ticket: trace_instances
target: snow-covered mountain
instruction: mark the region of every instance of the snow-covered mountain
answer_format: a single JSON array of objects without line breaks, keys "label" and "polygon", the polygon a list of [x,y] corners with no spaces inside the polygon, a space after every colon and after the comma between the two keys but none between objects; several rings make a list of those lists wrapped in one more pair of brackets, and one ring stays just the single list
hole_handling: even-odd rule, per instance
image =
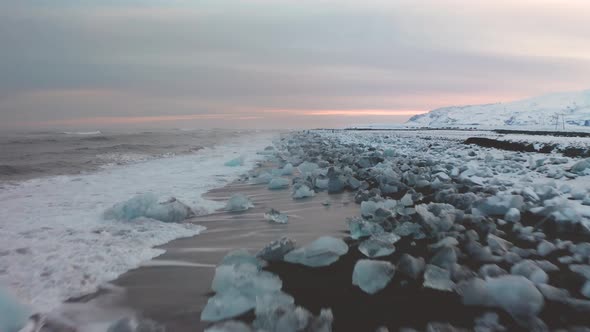
[{"label": "snow-covered mountain", "polygon": [[467,126],[474,127],[538,127],[552,128],[558,122],[558,128],[576,126],[590,127],[590,90],[576,92],[554,93],[526,99],[507,103],[499,103],[491,104],[447,107],[436,109],[424,114],[414,116],[405,124],[409,126],[428,127],[445,127],[452,126],[463,127]]}]

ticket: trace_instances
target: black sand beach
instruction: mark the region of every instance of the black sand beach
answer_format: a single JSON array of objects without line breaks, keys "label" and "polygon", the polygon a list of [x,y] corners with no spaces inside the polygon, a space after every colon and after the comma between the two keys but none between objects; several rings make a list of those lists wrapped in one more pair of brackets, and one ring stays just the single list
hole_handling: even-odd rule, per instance
[{"label": "black sand beach", "polygon": [[[243,193],[251,198],[256,207],[242,213],[221,212],[192,219],[190,221],[207,227],[206,231],[194,237],[175,240],[161,247],[167,252],[148,263],[156,266],[146,266],[127,272],[116,280],[114,284],[125,288],[127,295],[124,304],[136,310],[145,317],[150,318],[165,325],[168,331],[183,332],[203,330],[207,325],[200,321],[200,313],[211,294],[210,288],[215,266],[232,249],[246,248],[254,253],[270,242],[283,236],[287,236],[297,241],[298,245],[304,245],[323,235],[344,236],[346,228],[346,218],[358,215],[359,205],[354,203],[351,193],[328,196],[325,192],[319,193],[313,198],[294,200],[289,189],[269,191],[265,185],[254,185],[242,183],[235,183],[225,187],[213,190],[206,197],[224,202],[234,193]],[[268,223],[262,215],[271,208],[277,209],[289,215],[289,224]],[[321,205],[326,200],[331,202],[330,206]],[[179,266],[183,263],[194,264],[189,266]]]}]

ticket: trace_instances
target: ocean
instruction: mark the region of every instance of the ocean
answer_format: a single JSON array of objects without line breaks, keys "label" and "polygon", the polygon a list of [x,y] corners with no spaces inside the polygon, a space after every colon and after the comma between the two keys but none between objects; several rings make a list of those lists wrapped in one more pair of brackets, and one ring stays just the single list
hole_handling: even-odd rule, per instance
[{"label": "ocean", "polygon": [[[0,285],[12,291],[22,301],[39,311],[49,311],[68,298],[94,291],[97,287],[163,252],[153,248],[177,238],[196,235],[205,228],[190,223],[176,224],[144,220],[125,222],[104,220],[102,214],[108,208],[138,194],[153,193],[160,197],[176,197],[202,215],[220,208],[223,204],[203,198],[203,194],[212,189],[228,184],[253,167],[262,157],[256,153],[271,144],[276,133],[255,131],[209,130],[171,130],[128,133],[90,132],[49,132],[3,135],[0,140]],[[232,167],[224,166],[226,161],[243,156],[243,165]]]}]

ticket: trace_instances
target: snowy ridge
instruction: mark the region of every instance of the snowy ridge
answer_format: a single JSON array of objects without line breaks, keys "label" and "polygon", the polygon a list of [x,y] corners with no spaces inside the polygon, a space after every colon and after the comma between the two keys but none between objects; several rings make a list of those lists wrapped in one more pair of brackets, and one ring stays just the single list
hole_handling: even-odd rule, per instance
[{"label": "snowy ridge", "polygon": [[[189,205],[198,213],[210,212],[222,206],[218,203],[204,199],[202,195],[209,190],[229,183],[254,166],[262,156],[255,154],[270,143],[273,135],[268,133],[243,134],[215,148],[206,148],[194,154],[146,161],[130,165],[108,168],[94,173],[74,176],[60,176],[29,180],[13,186],[4,186],[0,192],[0,209],[2,216],[0,223],[0,285],[12,290],[23,300],[39,311],[51,311],[67,298],[94,291],[97,287],[138,266],[143,262],[161,254],[164,250],[152,248],[177,238],[195,235],[202,231],[203,227],[189,223],[167,223],[146,219],[128,222],[103,220],[102,215],[106,209],[135,195],[145,193],[153,193],[161,197],[173,196]],[[235,167],[224,167],[225,162],[240,155],[244,156],[244,165]]]},{"label": "snowy ridge", "polygon": [[554,93],[517,101],[506,103],[446,107],[433,110],[428,113],[413,116],[405,125],[416,127],[446,127],[450,126],[463,127],[483,127],[487,128],[518,127],[529,127],[555,129],[556,121],[558,130],[565,126],[566,129],[590,127],[590,90],[576,92]]}]

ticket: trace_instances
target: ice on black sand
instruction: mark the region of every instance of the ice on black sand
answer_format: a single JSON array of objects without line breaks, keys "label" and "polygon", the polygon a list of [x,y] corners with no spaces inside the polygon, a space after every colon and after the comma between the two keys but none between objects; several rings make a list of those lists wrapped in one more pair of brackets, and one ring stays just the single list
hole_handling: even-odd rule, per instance
[{"label": "ice on black sand", "polygon": [[284,224],[288,223],[288,215],[280,212],[280,211],[273,209],[270,210],[264,214],[264,218],[269,221],[275,223]]},{"label": "ice on black sand", "polygon": [[156,195],[152,193],[148,193],[136,196],[124,202],[116,204],[104,212],[104,219],[125,220],[131,220],[142,217],[153,219],[165,222],[179,222],[189,218],[195,216],[194,212],[190,207],[174,198],[170,198],[164,201],[160,201]]},{"label": "ice on black sand", "polygon": [[236,212],[245,211],[249,209],[250,208],[254,207],[254,205],[250,199],[246,196],[238,193],[239,194],[233,194],[227,203],[225,209],[230,212]]},{"label": "ice on black sand", "polygon": [[522,276],[507,275],[496,278],[489,278],[485,280],[477,278],[467,281],[459,286],[460,293],[462,294],[462,300],[465,305],[485,306],[489,307],[502,309],[508,313],[521,325],[525,327],[532,327],[542,323],[536,317],[542,309],[544,305],[544,297],[531,281]]},{"label": "ice on black sand", "polygon": [[363,259],[356,262],[352,277],[352,283],[357,286],[365,292],[369,294],[373,294],[386,287],[395,274],[395,268],[391,263],[384,261],[380,261]]},{"label": "ice on black sand", "polygon": [[348,252],[348,246],[343,240],[328,236],[324,236],[319,238],[306,246],[294,250],[285,255],[284,260],[291,263],[295,263],[305,265],[311,267],[318,267],[327,266],[337,261],[340,257]]}]

